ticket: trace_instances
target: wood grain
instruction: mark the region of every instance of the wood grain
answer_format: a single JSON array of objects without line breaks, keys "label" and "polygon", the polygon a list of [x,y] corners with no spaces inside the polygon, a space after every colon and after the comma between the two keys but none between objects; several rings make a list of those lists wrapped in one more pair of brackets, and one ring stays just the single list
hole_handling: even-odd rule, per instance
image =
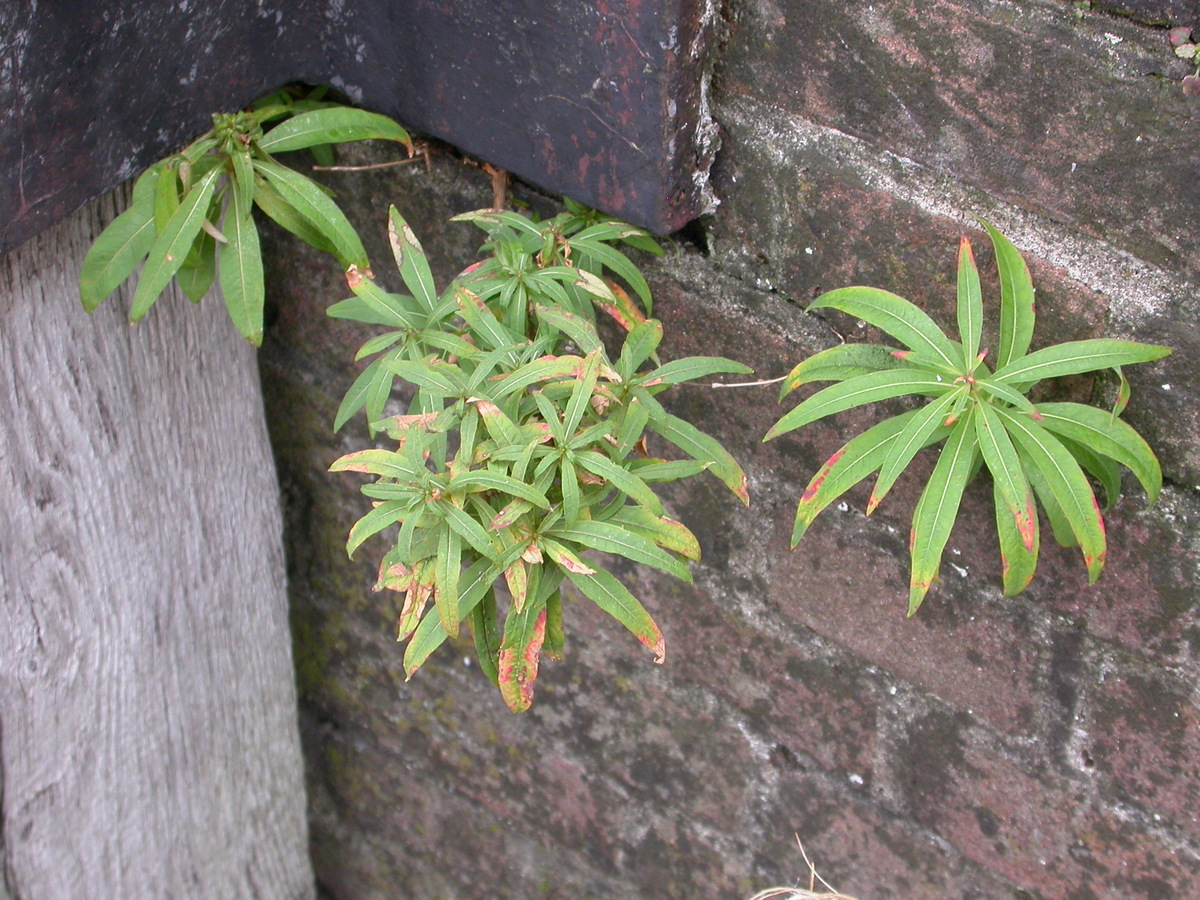
[{"label": "wood grain", "polygon": [[215,293],[195,308],[172,289],[139,326],[127,325],[128,291],[114,297],[90,318],[80,308],[75,281],[87,245],[125,197],[109,195],[0,259],[0,643],[0,758],[2,762],[4,879],[14,898],[306,898],[312,896],[276,478],[265,426],[253,349],[236,335]]}]

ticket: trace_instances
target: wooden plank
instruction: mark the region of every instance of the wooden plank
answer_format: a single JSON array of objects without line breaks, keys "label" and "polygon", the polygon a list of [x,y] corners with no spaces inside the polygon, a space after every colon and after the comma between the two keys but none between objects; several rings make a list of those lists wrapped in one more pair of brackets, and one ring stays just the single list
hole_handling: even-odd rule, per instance
[{"label": "wooden plank", "polygon": [[[265,428],[253,349],[236,335],[217,296],[194,308],[172,288],[141,325],[127,325],[128,292],[120,294],[90,318],[80,308],[76,286],[78,262],[101,226],[94,204],[0,260],[0,510],[0,708],[3,791],[1,832],[8,886],[17,898],[305,898],[313,896],[287,614],[278,488]],[[111,196],[99,205],[106,221],[116,213]]]},{"label": "wooden plank", "polygon": [[698,0],[598,0],[547,4],[541,0],[417,0],[360,0],[350,5],[316,0],[197,0],[183,7],[154,0],[101,0],[83,5],[68,0],[18,1],[0,5],[0,253],[175,149],[208,127],[208,114],[237,108],[288,81],[333,85],[355,102],[383,112],[548,188],[663,233],[678,228],[713,205],[707,174],[716,145],[715,125],[707,114],[707,84],[718,20],[715,5]]}]

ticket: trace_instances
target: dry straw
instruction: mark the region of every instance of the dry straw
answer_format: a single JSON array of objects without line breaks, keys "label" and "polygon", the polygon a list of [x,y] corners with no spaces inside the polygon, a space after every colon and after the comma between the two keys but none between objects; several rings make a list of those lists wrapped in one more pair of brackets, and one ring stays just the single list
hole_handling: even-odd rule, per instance
[{"label": "dry straw", "polygon": [[[799,849],[810,874],[808,889],[793,887],[778,887],[768,888],[755,894],[750,900],[772,900],[772,898],[786,898],[786,900],[856,900],[854,898],[836,891],[817,872],[812,862],[809,858],[798,835],[794,835]],[[823,890],[817,891],[818,882]]]}]

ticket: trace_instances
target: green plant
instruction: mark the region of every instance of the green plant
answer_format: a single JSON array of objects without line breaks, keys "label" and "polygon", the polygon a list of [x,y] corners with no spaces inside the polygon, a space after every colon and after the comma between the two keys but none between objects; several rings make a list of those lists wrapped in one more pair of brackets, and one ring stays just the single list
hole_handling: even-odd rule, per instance
[{"label": "green plant", "polygon": [[1184,77],[1181,81],[1181,86],[1185,94],[1191,96],[1200,95],[1200,43],[1193,41],[1191,29],[1186,26],[1178,26],[1169,31],[1169,40],[1174,50],[1175,55],[1190,62],[1197,67],[1196,71]]},{"label": "green plant", "polygon": [[[930,403],[877,424],[839,449],[809,482],[798,505],[792,539],[793,548],[819,512],[854,484],[879,472],[866,511],[872,512],[922,447],[946,441],[917,505],[912,521],[909,616],[917,610],[935,578],[967,483],[985,466],[991,472],[1006,595],[1018,593],[1029,583],[1036,567],[1040,534],[1034,497],[1045,512],[1060,545],[1081,547],[1090,582],[1099,576],[1106,553],[1104,522],[1085,471],[1102,484],[1108,505],[1120,494],[1120,464],[1134,472],[1152,504],[1162,484],[1158,461],[1144,440],[1118,417],[1128,401],[1128,386],[1119,367],[1157,359],[1170,352],[1169,348],[1116,340],[1079,340],[1028,352],[1034,325],[1034,293],[1027,266],[1010,241],[984,222],[995,251],[1001,292],[994,371],[985,362],[988,350],[980,351],[983,308],[979,278],[969,241],[963,237],[958,257],[957,312],[960,341],[952,341],[915,304],[885,290],[854,286],[825,293],[808,308],[841,310],[883,330],[907,349],[865,344],[842,344],[805,359],[785,378],[780,399],[804,383],[834,381],[783,416],[767,434],[765,441],[823,418],[871,402],[911,395],[930,397]],[[1076,402],[1032,403],[1025,395],[1039,380],[1115,368],[1122,387],[1112,414]]]},{"label": "green plant", "polygon": [[[264,289],[258,234],[251,213],[253,205],[308,244],[334,255],[344,268],[368,269],[366,255],[356,232],[322,186],[274,160],[273,154],[304,149],[327,153],[329,144],[380,137],[409,144],[408,134],[398,124],[384,116],[321,101],[319,91],[299,101],[284,92],[265,99],[247,111],[213,115],[213,128],[180,152],[160,161],[137,178],[130,207],[113,221],[97,239],[84,259],[80,277],[80,296],[85,309],[92,312],[143,263],[130,311],[131,322],[141,320],[174,276],[189,299],[198,303],[218,276],[230,317],[243,336],[256,345],[261,344]],[[284,119],[264,134],[262,126]]]},{"label": "green plant", "polygon": [[[686,526],[669,518],[651,486],[710,470],[747,503],[743,470],[716,441],[665,410],[657,396],[675,384],[717,373],[749,373],[748,367],[722,358],[696,357],[658,364],[662,324],[648,317],[652,297],[645,279],[614,243],[658,250],[646,233],[571,204],[568,211],[542,224],[511,212],[480,211],[457,217],[487,231],[486,256],[438,294],[421,245],[394,207],[390,212],[389,239],[408,295],[391,294],[351,268],[348,281],[354,296],[331,307],[329,315],[388,328],[362,346],[357,358],[376,356],[351,387],[335,418],[338,429],[359,410],[399,446],[356,451],[337,460],[331,469],[376,476],[361,489],[376,505],[354,525],[346,547],[351,555],[369,537],[398,523],[398,533],[380,566],[377,588],[403,593],[397,639],[408,641],[403,664],[409,677],[465,620],[481,666],[514,712],[529,708],[541,655],[558,658],[564,645],[563,582],[567,582],[630,630],[662,663],[663,635],[639,601],[587,551],[609,553],[690,580],[686,561],[699,558],[699,544]],[[595,308],[608,312],[624,335],[618,355],[611,358],[596,327]],[[415,389],[405,414],[383,417],[396,377]],[[647,454],[648,432],[679,448],[689,459],[670,461]],[[647,313],[617,283],[604,280],[609,272],[625,282]]]}]

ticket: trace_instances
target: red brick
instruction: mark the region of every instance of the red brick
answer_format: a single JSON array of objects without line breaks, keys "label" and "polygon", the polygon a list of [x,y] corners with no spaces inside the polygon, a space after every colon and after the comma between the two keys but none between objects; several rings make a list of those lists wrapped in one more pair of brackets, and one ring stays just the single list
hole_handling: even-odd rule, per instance
[{"label": "red brick", "polygon": [[771,751],[785,759],[800,754],[842,779],[852,774],[870,784],[873,771],[879,699],[883,692],[878,677],[868,675],[860,659],[821,645],[814,635],[801,633],[786,642],[762,631],[738,605],[704,593],[695,585],[671,584],[666,576],[647,577],[642,573],[639,596],[653,599],[654,614],[667,637],[669,678],[680,687],[698,685],[732,705],[750,728],[771,746]]},{"label": "red brick", "polygon": [[[906,619],[909,570],[907,547],[908,522],[901,518],[886,522],[881,507],[876,522],[864,520],[858,495],[850,500],[858,509],[831,507],[821,514],[794,551],[787,551],[787,523],[776,529],[768,584],[772,607],[785,619],[800,623],[854,653],[1010,734],[1030,734],[1036,730],[1042,705],[1054,700],[1039,693],[1051,650],[1040,635],[1041,620],[1022,604],[999,599],[997,551],[988,540],[990,495],[969,498],[942,563],[942,582],[935,586],[916,615]],[[884,501],[907,517],[915,502],[910,492],[897,490]]]},{"label": "red brick", "polygon": [[[873,900],[945,900],[949,898],[1007,898],[1015,896],[1012,883],[974,864],[935,835],[880,809],[874,802],[823,779],[792,771],[781,780],[777,831],[763,847],[763,854],[786,873],[786,883],[808,887],[808,873],[794,839],[798,836],[818,873],[833,887],[852,896]],[[767,886],[762,881],[754,883],[757,889]]]},{"label": "red brick", "polygon": [[1087,784],[1035,775],[1026,764],[990,749],[981,734],[968,732],[965,717],[935,711],[915,721],[905,740],[895,748],[895,786],[915,820],[937,832],[963,855],[1038,896],[1050,898],[1170,898],[1196,896],[1200,891],[1200,858],[1172,846],[1145,824],[1105,806]]},{"label": "red brick", "polygon": [[1194,678],[1182,678],[1160,669],[1140,673],[1122,672],[1108,674],[1101,683],[1093,686],[1090,693],[1089,749],[1096,768],[1127,801],[1195,835],[1200,837],[1200,708],[1195,699]]},{"label": "red brick", "polygon": [[[1178,79],[1189,70],[1172,58],[1161,31],[1139,29],[1109,17],[1075,18],[1067,4],[1017,4],[1000,10],[980,0],[893,0],[871,4],[848,4],[824,0],[751,2],[736,19],[722,75],[729,105],[746,96],[857,137],[1013,203],[1116,243],[1157,265],[1195,273],[1200,251],[1192,221],[1200,190],[1193,170],[1196,111],[1178,89]],[[738,206],[737,184],[718,185],[728,205]],[[1156,85],[1150,73],[1171,73]]]}]

